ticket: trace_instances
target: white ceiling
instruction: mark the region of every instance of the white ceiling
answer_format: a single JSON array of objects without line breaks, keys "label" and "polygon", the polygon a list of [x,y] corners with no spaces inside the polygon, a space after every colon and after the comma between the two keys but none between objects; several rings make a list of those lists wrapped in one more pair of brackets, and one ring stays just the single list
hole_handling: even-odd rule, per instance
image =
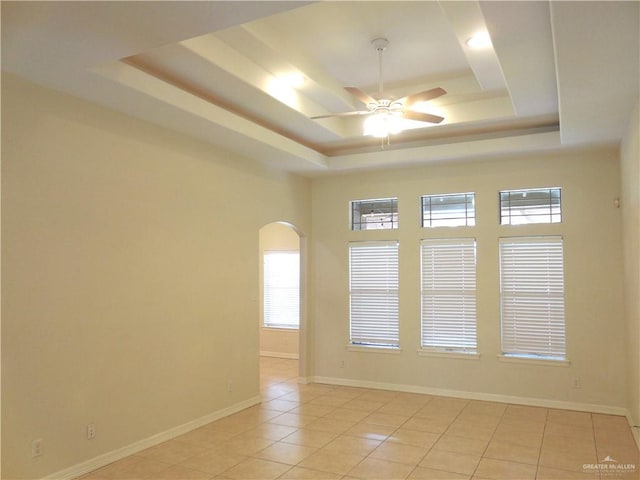
[{"label": "white ceiling", "polygon": [[[350,169],[382,167],[451,160],[465,160],[586,145],[619,142],[639,94],[640,2],[451,1],[257,2],[1,2],[2,11],[2,69],[36,82],[193,136],[290,171],[311,175]],[[380,36],[391,42],[383,57],[384,90],[396,98],[439,86],[449,93],[423,105],[424,111],[446,117],[439,126],[409,121],[405,132],[391,136],[388,144],[362,134],[362,116],[312,120],[308,117],[365,108],[342,88],[353,85],[374,96],[378,89],[378,55],[370,42]],[[464,43],[471,35],[488,30],[493,46],[475,51]],[[285,80],[292,73],[303,74],[304,84],[292,88]]]}]

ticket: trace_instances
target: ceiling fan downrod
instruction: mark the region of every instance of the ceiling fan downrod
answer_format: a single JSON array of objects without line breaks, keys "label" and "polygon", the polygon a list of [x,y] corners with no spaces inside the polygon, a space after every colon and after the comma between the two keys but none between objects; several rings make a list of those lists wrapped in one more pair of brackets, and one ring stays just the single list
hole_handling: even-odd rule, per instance
[{"label": "ceiling fan downrod", "polygon": [[383,79],[382,60],[382,56],[383,52],[388,48],[389,42],[386,38],[376,38],[371,42],[374,47],[378,53],[379,59],[379,93],[381,97],[383,93]]}]

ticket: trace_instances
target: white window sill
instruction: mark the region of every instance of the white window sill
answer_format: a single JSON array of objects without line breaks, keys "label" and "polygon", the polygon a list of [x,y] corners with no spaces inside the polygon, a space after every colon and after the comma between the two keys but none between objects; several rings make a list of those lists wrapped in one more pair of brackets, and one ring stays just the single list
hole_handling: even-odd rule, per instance
[{"label": "white window sill", "polygon": [[392,347],[373,345],[358,345],[348,344],[346,347],[348,351],[372,353],[395,354],[399,354],[403,351],[398,347]]},{"label": "white window sill", "polygon": [[454,359],[477,360],[481,359],[480,358],[480,354],[476,353],[468,353],[457,351],[451,351],[433,350],[421,349],[417,351],[417,356],[428,357],[453,358]]},{"label": "white window sill", "polygon": [[263,330],[276,331],[280,331],[297,332],[299,331],[299,327],[287,327],[281,326],[283,327],[273,326],[267,326],[263,325],[262,328]]},{"label": "white window sill", "polygon": [[516,363],[525,364],[546,366],[561,367],[568,367],[572,364],[569,360],[563,359],[540,358],[506,355],[498,355],[497,357],[499,361],[510,363]]}]

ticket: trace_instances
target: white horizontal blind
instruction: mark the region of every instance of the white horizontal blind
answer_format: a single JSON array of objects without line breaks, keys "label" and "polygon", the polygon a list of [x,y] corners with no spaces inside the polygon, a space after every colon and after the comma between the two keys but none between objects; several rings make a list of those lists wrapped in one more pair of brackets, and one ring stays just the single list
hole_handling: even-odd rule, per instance
[{"label": "white horizontal blind", "polygon": [[457,239],[429,239],[421,241],[422,310],[421,314],[422,334],[421,344],[423,348],[470,353],[477,353],[476,316],[476,243],[474,238],[459,238]]},{"label": "white horizontal blind", "polygon": [[299,298],[299,284],[300,272],[298,251],[265,251],[264,256],[264,267],[263,271],[264,283],[264,325],[268,327],[285,328],[299,328],[299,313],[300,309]]},{"label": "white horizontal blind", "polygon": [[525,237],[500,239],[501,310],[502,320],[502,349],[504,354],[509,355],[543,357],[557,359],[565,359],[565,324],[563,258],[563,244],[562,237]]},{"label": "white horizontal blind", "polygon": [[358,242],[349,244],[350,258],[350,338],[351,344],[377,345],[397,347],[399,343],[398,308],[398,242],[393,240],[388,242]]}]

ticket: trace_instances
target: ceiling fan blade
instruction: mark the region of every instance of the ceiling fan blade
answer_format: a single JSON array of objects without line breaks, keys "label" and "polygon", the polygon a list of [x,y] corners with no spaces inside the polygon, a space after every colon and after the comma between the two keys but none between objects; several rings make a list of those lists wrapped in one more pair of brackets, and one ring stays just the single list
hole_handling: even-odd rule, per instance
[{"label": "ceiling fan blade", "polygon": [[408,110],[403,111],[403,117],[407,119],[412,120],[431,123],[440,123],[445,119],[439,116],[425,113]]},{"label": "ceiling fan blade", "polygon": [[421,92],[407,96],[402,99],[398,100],[398,102],[402,102],[405,106],[409,106],[415,103],[423,102],[434,99],[447,93],[444,89],[439,87]]},{"label": "ceiling fan blade", "polygon": [[372,111],[353,111],[349,112],[346,112],[330,114],[310,117],[310,119],[317,119],[333,117],[345,117],[349,116],[366,115],[373,113]]},{"label": "ceiling fan blade", "polygon": [[377,101],[375,99],[356,87],[343,87],[347,92],[354,96],[366,105],[372,103],[377,104]]}]

